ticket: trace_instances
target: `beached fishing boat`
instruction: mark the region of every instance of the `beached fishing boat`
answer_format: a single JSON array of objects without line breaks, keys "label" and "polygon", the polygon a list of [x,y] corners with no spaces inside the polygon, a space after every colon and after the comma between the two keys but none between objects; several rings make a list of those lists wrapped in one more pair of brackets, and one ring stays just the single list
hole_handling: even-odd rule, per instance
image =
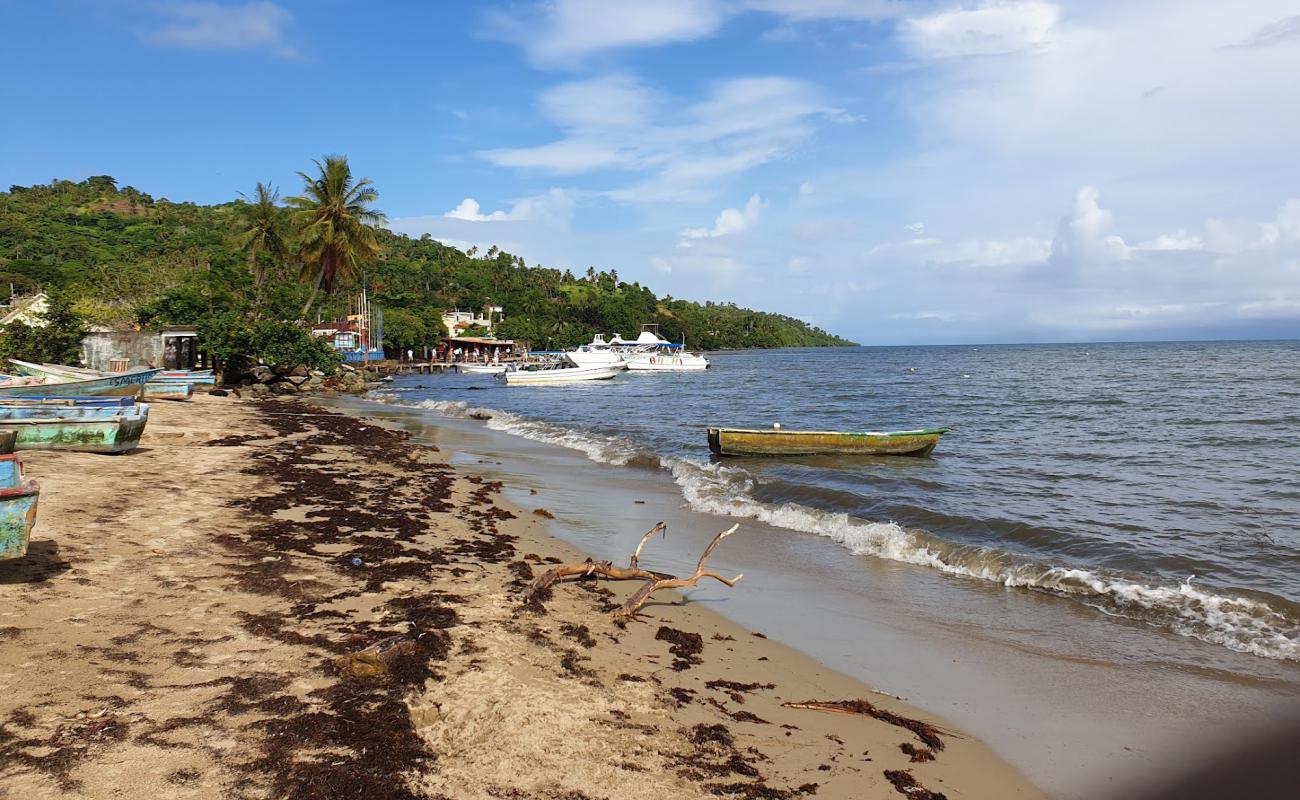
[{"label": "beached fishing boat", "polygon": [[562,363],[534,365],[502,373],[498,378],[504,379],[507,385],[542,385],[613,379],[624,368],[620,365],[601,365],[586,367],[577,367]]},{"label": "beached fishing boat", "polygon": [[165,369],[159,374],[158,379],[179,379],[188,380],[196,383],[213,382],[215,375],[214,370],[169,370]]},{"label": "beached fishing boat", "polygon": [[143,395],[145,400],[165,400],[188,401],[192,398],[194,384],[187,381],[162,381],[154,380],[146,383]]},{"label": "beached fishing boat", "polygon": [[[60,384],[81,380],[89,380],[110,377],[123,373],[115,373],[62,365],[48,364],[37,364],[16,360],[11,360],[16,368],[25,375],[43,377],[47,383]],[[144,386],[143,395],[145,399],[188,401],[192,396],[194,383],[201,382],[187,377],[167,377],[164,370],[157,370],[155,375]],[[204,378],[203,382],[212,383],[211,378]],[[176,371],[170,371],[175,375]]]},{"label": "beached fishing boat", "polygon": [[22,460],[14,455],[1,455],[0,460],[0,560],[20,558],[27,554],[31,529],[35,526],[40,488],[36,482],[25,478]]},{"label": "beached fishing boat", "polygon": [[0,385],[0,403],[12,397],[39,397],[55,394],[62,396],[142,396],[145,384],[160,370],[150,369],[139,369],[122,373],[114,373],[102,378],[90,378],[63,382],[21,386]]},{"label": "beached fishing boat", "polygon": [[83,397],[51,395],[39,395],[27,397],[10,397],[0,396],[0,406],[18,406],[22,407],[41,406],[98,406],[102,407],[113,406],[121,407],[134,405],[137,399],[132,396],[87,396]]},{"label": "beached fishing boat", "polygon": [[44,449],[102,453],[122,453],[135,448],[145,428],[149,406],[143,403],[124,407],[102,406],[0,406],[0,431],[14,431],[16,450]]},{"label": "beached fishing boat", "polygon": [[878,432],[799,431],[786,430],[774,425],[772,429],[758,430],[708,427],[708,442],[711,451],[719,455],[761,455],[768,456],[825,454],[926,456],[932,451],[947,428],[935,428],[901,431]]}]

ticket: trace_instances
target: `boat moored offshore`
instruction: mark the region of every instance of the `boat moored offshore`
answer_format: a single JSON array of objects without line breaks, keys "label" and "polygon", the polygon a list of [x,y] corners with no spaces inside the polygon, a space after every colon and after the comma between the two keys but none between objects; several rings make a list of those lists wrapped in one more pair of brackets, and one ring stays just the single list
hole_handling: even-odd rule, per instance
[{"label": "boat moored offshore", "polygon": [[[613,347],[611,342],[605,340],[604,334],[596,333],[591,342],[565,352],[563,357],[576,367],[593,367],[604,366],[613,367],[620,370],[625,368],[624,363],[624,354]],[[613,338],[612,342],[622,342],[617,333]]]},{"label": "boat moored offshore", "polygon": [[507,385],[546,385],[611,379],[624,369],[621,365],[599,365],[582,367],[561,363],[532,365],[508,371],[497,377],[504,380]]},{"label": "boat moored offshore", "polygon": [[775,424],[771,429],[757,430],[708,427],[709,450],[718,455],[745,456],[786,456],[832,454],[855,455],[891,455],[926,456],[932,451],[948,428],[935,428],[880,432],[805,431],[786,430]]}]

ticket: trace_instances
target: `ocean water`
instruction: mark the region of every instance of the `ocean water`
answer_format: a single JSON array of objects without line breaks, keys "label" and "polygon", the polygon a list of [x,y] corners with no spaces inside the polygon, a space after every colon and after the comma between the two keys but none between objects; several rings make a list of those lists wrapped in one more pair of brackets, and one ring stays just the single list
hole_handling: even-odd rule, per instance
[{"label": "ocean water", "polygon": [[[1014,592],[1051,595],[1078,606],[1078,613],[1123,626],[1126,638],[1145,627],[1155,635],[1180,637],[1214,669],[1242,672],[1240,657],[1214,659],[1217,649],[1293,666],[1300,661],[1300,342],[1234,342],[808,349],[711,354],[714,368],[702,373],[622,375],[612,381],[558,387],[507,387],[487,376],[407,376],[375,396],[384,402],[450,417],[485,416],[489,428],[578,451],[593,461],[661,473],[675,483],[684,504],[695,511],[759,520],[767,525],[831,540],[853,556],[908,564],[974,584],[999,584]],[[768,427],[775,421],[788,428],[880,430],[936,426],[952,427],[930,458],[810,457],[783,459],[717,459],[708,452],[704,426]]]}]

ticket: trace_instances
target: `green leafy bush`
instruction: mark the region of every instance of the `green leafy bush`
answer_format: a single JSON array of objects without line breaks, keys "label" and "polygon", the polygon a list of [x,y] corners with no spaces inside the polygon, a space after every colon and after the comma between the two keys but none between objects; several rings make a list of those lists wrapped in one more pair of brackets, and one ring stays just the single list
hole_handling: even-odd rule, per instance
[{"label": "green leafy bush", "polygon": [[342,361],[341,355],[334,350],[327,339],[312,335],[310,331],[295,323],[276,320],[250,321],[237,312],[226,312],[204,317],[197,326],[200,338],[226,377],[245,373],[255,365],[264,364],[273,368],[292,368],[300,365],[334,375]]}]

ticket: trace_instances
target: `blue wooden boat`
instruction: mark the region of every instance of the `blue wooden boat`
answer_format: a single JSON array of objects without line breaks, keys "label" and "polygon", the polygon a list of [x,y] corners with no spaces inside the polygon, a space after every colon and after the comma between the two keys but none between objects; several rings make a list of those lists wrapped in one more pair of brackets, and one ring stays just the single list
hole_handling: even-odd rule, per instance
[{"label": "blue wooden boat", "polygon": [[144,386],[144,398],[150,400],[169,400],[186,401],[190,400],[193,392],[193,383],[188,381],[156,380],[151,380]]},{"label": "blue wooden boat", "polygon": [[187,381],[194,384],[215,384],[215,375],[213,370],[165,370],[154,380],[161,380],[168,381],[172,380]]},{"label": "blue wooden boat", "polygon": [[31,530],[35,524],[40,489],[37,482],[24,478],[22,461],[15,455],[1,455],[0,460],[0,560],[19,558],[27,553]]},{"label": "blue wooden boat", "polygon": [[83,397],[51,395],[25,397],[8,397],[0,396],[0,405],[28,407],[35,406],[60,406],[71,407],[75,406],[124,407],[136,404],[136,398],[132,396],[87,396]]},{"label": "blue wooden boat", "polygon": [[135,448],[145,428],[149,405],[142,403],[131,406],[117,407],[76,406],[72,407],[0,406],[0,431],[14,431],[16,450],[45,449],[103,453],[122,453]]},{"label": "blue wooden boat", "polygon": [[47,396],[54,392],[61,396],[126,396],[141,397],[144,387],[160,370],[154,369],[139,369],[122,373],[116,373],[103,377],[40,385],[12,386],[0,386],[0,402],[11,397],[38,397]]},{"label": "blue wooden boat", "polygon": [[138,408],[147,408],[147,404],[134,404],[130,406],[105,405],[89,405],[67,406],[36,404],[31,405],[9,404],[0,399],[0,424],[10,420],[39,418],[92,419],[128,414]]},{"label": "blue wooden boat", "polygon": [[[11,359],[11,363],[24,375],[43,378],[49,383],[60,385],[75,381],[107,378],[126,373],[114,373],[55,364],[37,364]],[[157,370],[155,375],[148,380],[143,389],[143,398],[152,400],[156,399],[186,401],[191,400],[193,384],[197,381],[182,377],[167,377],[168,370]]]}]

